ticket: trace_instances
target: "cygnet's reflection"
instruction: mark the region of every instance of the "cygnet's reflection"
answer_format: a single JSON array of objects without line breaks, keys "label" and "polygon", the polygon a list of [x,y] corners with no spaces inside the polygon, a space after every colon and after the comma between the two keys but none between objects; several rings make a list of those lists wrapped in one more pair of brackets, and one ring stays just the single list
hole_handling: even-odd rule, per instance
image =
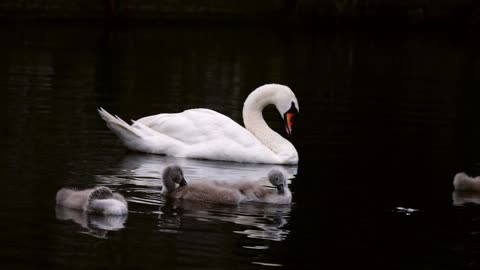
[{"label": "cygnet's reflection", "polygon": [[57,205],[55,209],[56,213],[56,218],[60,220],[71,220],[80,225],[84,228],[88,229],[88,233],[94,236],[104,238],[108,231],[115,231],[124,228],[124,224],[127,219],[127,215],[97,215],[88,213],[84,211],[81,211]]},{"label": "cygnet's reflection", "polygon": [[[270,205],[255,203],[247,203],[232,207],[221,205],[180,200],[168,199],[161,195],[162,185],[162,173],[166,167],[174,164],[182,167],[186,179],[191,183],[198,181],[258,181],[261,185],[272,186],[268,180],[268,174],[273,169],[280,170],[287,178],[287,184],[297,173],[297,166],[264,164],[241,163],[179,158],[168,156],[129,153],[117,164],[104,174],[96,176],[99,184],[122,186],[121,189],[129,191],[129,202],[143,206],[159,205],[160,209],[158,224],[158,229],[163,232],[184,234],[190,231],[198,230],[200,220],[204,226],[210,226],[212,222],[228,222],[245,226],[234,226],[235,233],[244,234],[249,237],[279,241],[284,240],[289,232],[283,227],[288,222],[291,209],[291,205]],[[185,239],[186,242],[201,240]],[[193,225],[193,230],[188,226]]]},{"label": "cygnet's reflection", "polygon": [[164,232],[170,232],[174,233],[179,232],[188,220],[193,220],[207,222],[217,221],[233,223],[250,227],[244,230],[234,231],[237,233],[246,235],[252,238],[264,239],[276,241],[281,241],[285,239],[289,232],[284,227],[288,222],[292,205],[278,205],[272,204],[250,203],[241,204],[238,206],[227,206],[194,201],[165,198],[163,204],[160,208],[159,221],[159,229]]},{"label": "cygnet's reflection", "polygon": [[114,183],[121,184],[132,184],[146,187],[161,186],[161,175],[163,171],[167,166],[175,164],[183,168],[185,175],[190,182],[219,180],[226,181],[261,181],[262,184],[271,186],[267,178],[269,171],[273,169],[277,169],[284,173],[287,179],[292,179],[297,173],[297,165],[284,165],[262,164],[242,163],[191,159],[179,158],[168,156],[141,154],[127,154],[119,163],[114,171],[114,175],[106,175],[98,176],[97,179],[101,182],[110,184]]},{"label": "cygnet's reflection", "polygon": [[462,206],[470,204],[476,204],[480,205],[480,192],[476,192],[459,190],[455,190],[452,194],[453,205],[458,206]]}]

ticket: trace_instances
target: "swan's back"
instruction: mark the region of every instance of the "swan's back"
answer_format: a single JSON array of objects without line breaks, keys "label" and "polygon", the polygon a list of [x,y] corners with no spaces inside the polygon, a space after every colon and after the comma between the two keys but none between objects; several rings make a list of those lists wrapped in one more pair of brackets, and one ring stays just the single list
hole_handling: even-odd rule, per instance
[{"label": "swan's back", "polygon": [[237,205],[241,202],[243,197],[241,193],[236,189],[228,188],[207,183],[196,183],[192,184],[189,184],[183,187],[179,187],[169,195],[174,198],[190,200],[203,202],[223,204],[230,205]]},{"label": "swan's back", "polygon": [[224,115],[209,109],[191,109],[178,113],[165,113],[144,117],[136,121],[158,132],[190,145],[219,139],[226,140],[230,139],[234,142],[245,146],[249,146],[253,144],[258,143],[258,139],[250,132],[230,118]]}]

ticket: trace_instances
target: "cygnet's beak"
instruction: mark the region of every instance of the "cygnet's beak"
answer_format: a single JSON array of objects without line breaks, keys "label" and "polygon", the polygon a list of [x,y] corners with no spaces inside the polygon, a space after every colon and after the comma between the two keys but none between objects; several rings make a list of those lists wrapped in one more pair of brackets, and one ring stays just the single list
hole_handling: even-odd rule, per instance
[{"label": "cygnet's beak", "polygon": [[179,184],[181,186],[186,186],[187,184],[186,180],[182,177],[182,179]]},{"label": "cygnet's beak", "polygon": [[277,190],[279,194],[284,194],[285,190],[284,192],[284,184],[278,184],[280,185],[276,185]]}]

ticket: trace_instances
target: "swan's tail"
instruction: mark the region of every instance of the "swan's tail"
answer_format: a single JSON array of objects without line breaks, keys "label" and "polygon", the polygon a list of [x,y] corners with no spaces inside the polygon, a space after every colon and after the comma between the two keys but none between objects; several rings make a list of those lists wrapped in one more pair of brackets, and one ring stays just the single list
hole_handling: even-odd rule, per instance
[{"label": "swan's tail", "polygon": [[101,107],[98,111],[101,117],[106,123],[106,124],[120,139],[125,146],[131,150],[149,153],[173,155],[178,156],[182,156],[182,143],[166,135],[160,133],[137,121],[132,121],[133,125],[128,124],[117,116],[113,116]]},{"label": "swan's tail", "polygon": [[99,108],[98,111],[101,117],[106,123],[106,124],[121,140],[126,146],[130,145],[132,141],[136,141],[142,137],[141,131],[131,126],[127,123],[117,116],[113,116],[105,110],[103,108]]}]

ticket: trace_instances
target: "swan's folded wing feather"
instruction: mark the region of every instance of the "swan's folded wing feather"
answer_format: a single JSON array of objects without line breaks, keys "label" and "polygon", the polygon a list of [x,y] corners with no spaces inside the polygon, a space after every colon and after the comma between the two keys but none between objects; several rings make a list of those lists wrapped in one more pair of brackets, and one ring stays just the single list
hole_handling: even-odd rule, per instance
[{"label": "swan's folded wing feather", "polygon": [[243,127],[228,117],[214,111],[207,109],[191,109],[180,113],[172,114],[158,114],[142,118],[136,121],[154,130],[190,145],[199,143],[214,142],[218,143],[219,140],[223,140],[227,144],[238,144],[248,147],[259,143],[258,139],[251,133]]}]

